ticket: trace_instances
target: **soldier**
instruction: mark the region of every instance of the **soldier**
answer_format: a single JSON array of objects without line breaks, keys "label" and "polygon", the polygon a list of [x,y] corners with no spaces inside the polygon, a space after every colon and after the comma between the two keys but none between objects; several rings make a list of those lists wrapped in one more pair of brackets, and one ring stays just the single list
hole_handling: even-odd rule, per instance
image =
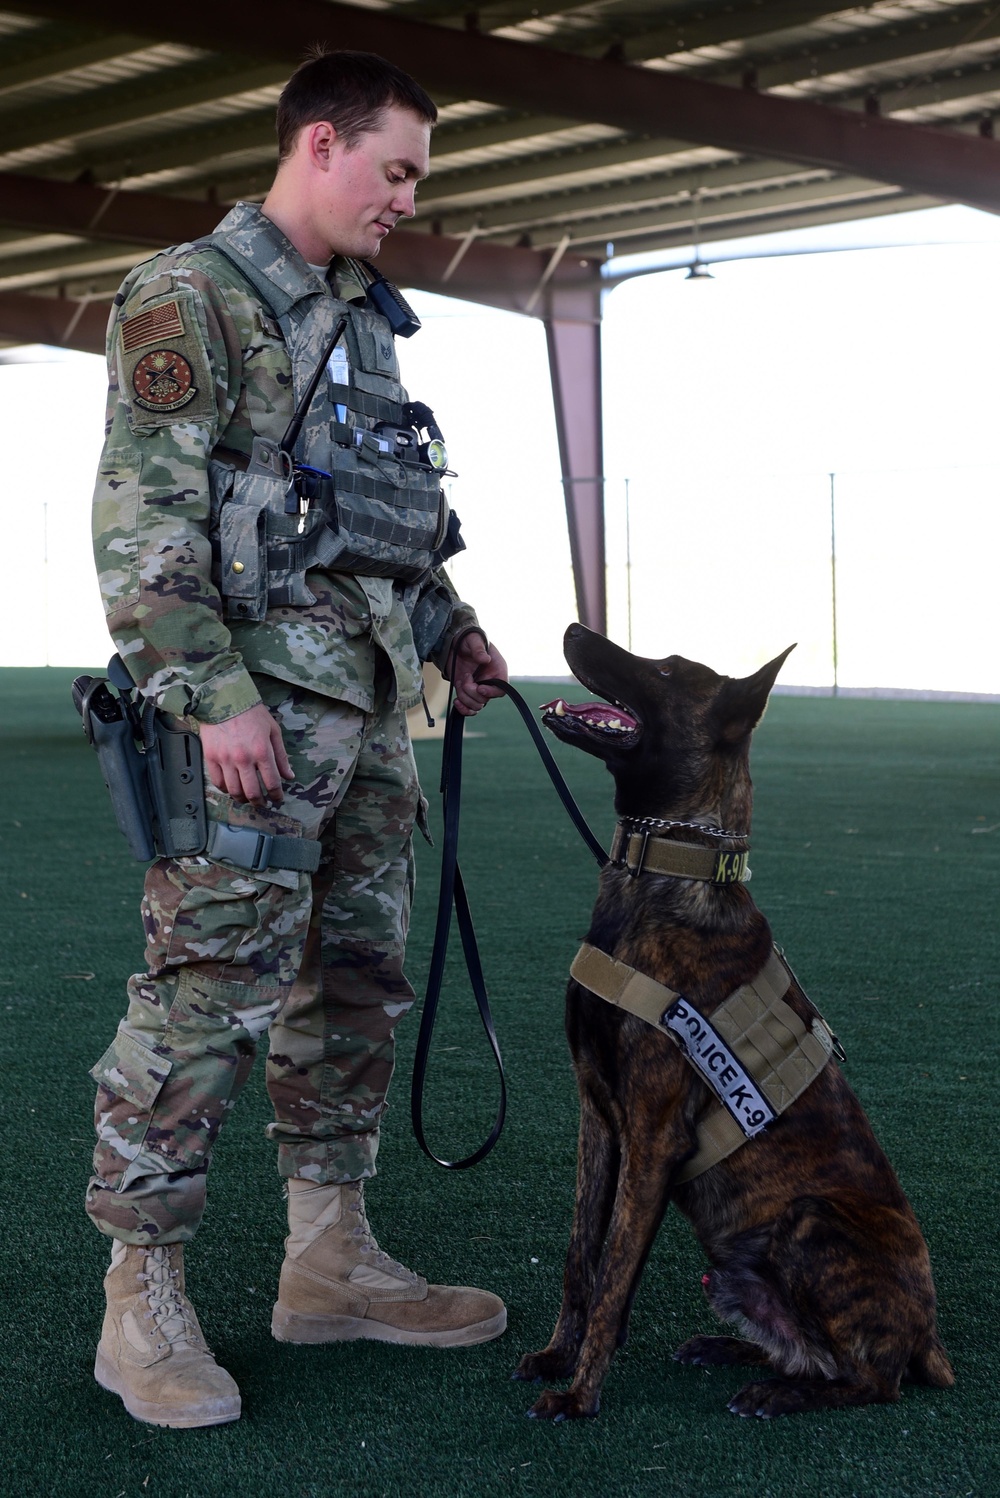
[{"label": "soldier", "polygon": [[[314,1343],[366,1338],[433,1346],[467,1345],[500,1336],[507,1320],[502,1301],[485,1291],[431,1285],[378,1248],[366,1218],[363,1182],[372,1177],[393,1057],[393,1029],[414,998],[402,968],[412,886],[411,832],[424,813],[404,713],[421,699],[420,660],[432,659],[453,679],[459,713],[475,714],[496,691],[475,678],[507,675],[505,666],[438,564],[458,543],[431,461],[398,463],[379,433],[418,424],[399,380],[391,326],[374,304],[372,257],[399,218],[413,215],[416,182],[426,175],[435,105],[407,74],[368,53],[317,53],[290,78],[278,105],[279,170],[263,205],[238,203],[207,240],[162,252],[132,271],[116,298],[108,339],[110,382],[107,434],[95,495],[95,552],[111,635],[140,691],[165,713],[198,730],[204,753],[209,840],[204,856],[157,859],[147,873],[143,906],[146,970],[130,978],[128,1011],[109,1050],[95,1067],[97,1146],[86,1209],[113,1246],[95,1375],[137,1419],[180,1428],[237,1420],[240,1391],[208,1351],[184,1285],[183,1246],[196,1232],[205,1204],[206,1173],[214,1141],[249,1072],[259,1037],[270,1031],[267,1073],[280,1175],[287,1181],[290,1228],[271,1329],[279,1340]],[[277,446],[342,317],[343,338],[306,413],[295,453],[315,488],[286,512],[290,474]]]}]

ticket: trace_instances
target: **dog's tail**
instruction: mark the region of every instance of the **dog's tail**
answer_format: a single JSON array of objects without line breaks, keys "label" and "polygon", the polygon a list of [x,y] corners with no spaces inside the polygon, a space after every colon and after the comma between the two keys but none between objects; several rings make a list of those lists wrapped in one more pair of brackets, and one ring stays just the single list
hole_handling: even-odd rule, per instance
[{"label": "dog's tail", "polygon": [[905,1376],[909,1381],[938,1388],[949,1388],[955,1383],[955,1377],[950,1361],[944,1348],[938,1337],[934,1335],[927,1343],[913,1354]]}]

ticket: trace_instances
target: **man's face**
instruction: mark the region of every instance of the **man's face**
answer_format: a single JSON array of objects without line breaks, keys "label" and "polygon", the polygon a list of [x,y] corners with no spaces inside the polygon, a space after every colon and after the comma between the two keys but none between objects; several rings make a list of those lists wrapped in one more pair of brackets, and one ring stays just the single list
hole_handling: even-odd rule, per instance
[{"label": "man's face", "polygon": [[413,217],[416,184],[429,173],[430,124],[402,107],[390,104],[384,111],[379,129],[365,133],[349,147],[326,125],[306,127],[312,139],[305,142],[321,171],[312,175],[316,196],[310,207],[316,230],[328,244],[332,253],[367,259],[377,254],[382,241],[400,217]]}]

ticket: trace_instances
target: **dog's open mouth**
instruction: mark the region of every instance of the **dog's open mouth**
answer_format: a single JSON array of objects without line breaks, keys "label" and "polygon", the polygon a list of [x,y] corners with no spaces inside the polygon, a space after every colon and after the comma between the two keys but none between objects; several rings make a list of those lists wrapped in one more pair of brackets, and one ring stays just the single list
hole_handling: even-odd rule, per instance
[{"label": "dog's open mouth", "polygon": [[605,740],[615,740],[625,744],[639,737],[640,725],[635,715],[617,703],[610,704],[598,702],[572,705],[560,697],[541,706],[545,726],[560,734],[581,732],[585,735],[594,735]]}]

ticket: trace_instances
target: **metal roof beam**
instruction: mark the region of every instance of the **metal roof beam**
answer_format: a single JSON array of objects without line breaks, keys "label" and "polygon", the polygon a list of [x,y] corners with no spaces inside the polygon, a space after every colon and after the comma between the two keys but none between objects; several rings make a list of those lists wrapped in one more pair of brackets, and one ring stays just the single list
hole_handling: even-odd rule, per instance
[{"label": "metal roof beam", "polygon": [[[137,10],[131,0],[87,0],[90,19],[117,28],[126,25],[168,39],[225,52],[235,37],[258,37],[267,55],[297,58],[309,43],[325,35],[340,45],[382,52],[401,62],[428,85],[533,111],[555,112],[637,133],[669,133],[704,144],[864,175],[915,192],[966,202],[995,214],[1000,212],[1000,143],[782,97],[648,69],[575,57],[540,46],[446,28],[322,0],[285,0],[279,30],[275,30],[269,0],[215,0],[210,6]],[[3,0],[13,9],[34,15],[71,16],[77,0]]]},{"label": "metal roof beam", "polygon": [[[540,154],[489,168],[478,168],[434,178],[421,185],[418,201],[419,211],[437,220],[456,212],[473,212],[477,207],[510,200],[501,190],[506,188],[511,196],[543,196],[574,190],[591,180],[607,185],[606,173],[620,167],[635,167],[633,175],[620,177],[622,182],[666,176],[699,152],[679,142],[642,137],[604,143],[545,156]],[[711,157],[696,168],[711,173],[717,160],[728,161],[734,158],[704,147]]]},{"label": "metal roof beam", "polygon": [[[806,25],[831,11],[831,0],[770,0],[766,3],[727,5],[707,14],[703,3],[693,5],[652,27],[621,18],[622,24],[604,22],[587,33],[575,29],[553,41],[569,50],[572,36],[581,37],[581,46],[596,53],[619,41],[623,44],[629,61],[639,56],[661,56],[723,43],[734,39],[777,33]],[[472,10],[482,33],[538,21],[547,21],[577,7],[578,2],[558,5],[546,3],[533,7],[528,0],[513,0],[507,2]],[[400,8],[396,13],[446,24],[464,24],[464,15],[457,15],[451,0],[420,0]],[[633,44],[642,51],[631,52]]]},{"label": "metal roof beam", "polygon": [[4,60],[0,67],[0,94],[150,47],[150,39],[129,33],[115,34],[89,26],[48,25],[4,40]]},{"label": "metal roof beam", "polygon": [[[543,202],[554,195],[588,191],[588,176],[600,179],[601,174],[619,166],[635,165],[635,175],[616,177],[620,192],[628,192],[630,183],[642,192],[652,180],[713,189],[723,178],[729,160],[722,156],[694,167],[671,165],[671,158],[691,154],[691,148],[678,141],[656,141],[644,136],[544,155],[539,153],[491,167],[480,167],[433,176],[421,189],[418,206],[448,233],[460,233],[479,219],[485,226],[492,204],[498,211],[513,203]],[[914,111],[960,99],[970,101],[963,115],[974,120],[983,110],[974,102],[982,94],[984,106],[990,108],[990,96],[1000,91],[1000,66],[959,77],[946,76],[917,87],[909,87],[899,101],[899,108]],[[762,176],[771,165],[754,159]],[[786,162],[783,170],[790,175],[796,170]],[[863,101],[858,97],[853,103],[860,108]]]},{"label": "metal roof beam", "polygon": [[62,248],[43,251],[11,252],[0,257],[0,285],[11,290],[59,287],[61,291],[68,283],[92,285],[97,282],[106,286],[109,277],[115,279],[114,290],[131,267],[150,253],[148,247],[136,246],[132,241],[108,242],[78,241]]},{"label": "metal roof beam", "polygon": [[[10,343],[49,343],[101,355],[109,299],[80,304],[78,300],[0,291],[0,339]],[[801,213],[775,213],[761,219],[753,231],[763,236],[802,226],[849,222],[854,219],[866,219],[873,214],[912,213],[919,208],[933,207],[932,200],[910,195],[900,195],[880,199],[874,205],[870,198],[860,202],[821,205]],[[629,236],[619,248],[627,254],[690,244],[690,225],[679,225],[675,228]],[[725,223],[699,225],[699,240],[704,244],[732,237],[732,226]],[[62,337],[76,318],[69,337]]]},{"label": "metal roof beam", "polygon": [[[544,154],[539,152],[492,167],[477,167],[435,175],[422,188],[417,204],[422,217],[432,216],[457,232],[472,221],[462,210],[454,221],[447,207],[449,198],[477,191],[487,200],[495,196],[496,188],[534,182],[544,172],[551,181],[547,191],[562,191],[556,179],[565,175],[568,187],[575,174],[631,161],[640,163],[652,153],[662,157],[691,151],[691,147],[680,140],[658,140],[642,137],[554,152],[550,172]],[[273,118],[269,109],[185,130],[169,131],[146,139],[140,151],[143,175],[187,167],[198,168],[206,158],[250,152],[261,153],[256,164],[217,164],[184,187],[189,194],[211,183],[221,183],[223,200],[248,192],[247,182],[254,181],[253,191],[266,191],[274,165]],[[79,175],[84,169],[100,180],[113,181],[137,174],[140,163],[134,138],[125,145],[91,143],[70,156],[52,159],[51,168],[63,174]],[[961,97],[974,97],[1000,86],[1000,69],[990,69],[955,77],[947,75],[917,88],[911,85],[899,99],[900,107],[915,109]],[[507,121],[495,133],[518,139],[517,124]],[[852,107],[861,108],[863,94],[850,101]],[[553,120],[538,121],[539,127],[551,128]],[[667,170],[661,159],[653,170]]]},{"label": "metal roof beam", "polygon": [[[894,34],[853,46],[840,40],[834,50],[805,54],[799,48],[793,56],[760,66],[756,85],[760,90],[814,80],[829,75],[860,70],[878,60],[888,60],[896,56],[899,40]],[[574,123],[564,116],[507,116],[501,118],[487,117],[482,124],[459,122],[439,128],[434,137],[434,159],[437,164],[450,154],[477,150],[562,130]],[[884,112],[911,108],[936,99],[987,90],[994,78],[999,58],[966,64],[971,71],[956,78],[953,62],[937,81],[914,84],[912,80],[885,79],[881,89]],[[923,21],[924,30],[915,32],[913,53],[941,51],[953,28]],[[871,90],[880,91],[878,81],[845,89],[830,101],[817,97],[818,102],[835,102],[840,107],[859,107]],[[472,170],[488,174],[489,167],[463,168],[459,163],[434,178],[421,197],[435,197],[457,171]],[[1000,11],[994,10],[976,31],[976,41],[1000,38]],[[739,84],[741,75],[730,64],[712,81]],[[660,151],[686,149],[684,142],[663,142]],[[924,48],[918,44],[925,38],[929,44]],[[899,92],[898,104],[892,96]]]},{"label": "metal roof beam", "polygon": [[[673,204],[604,216],[595,224],[574,225],[574,244],[603,243],[613,239],[618,253],[631,253],[627,243],[636,232],[665,229],[675,225],[683,226],[687,241],[691,240],[696,228],[699,241],[715,226],[727,225],[731,238],[733,222],[746,223],[745,235],[759,232],[753,221],[790,208],[787,190],[766,188],[758,192],[749,192],[701,205],[696,218],[691,204]],[[866,179],[839,177],[802,185],[796,189],[794,207],[796,211],[817,204],[823,205],[863,200],[870,202],[872,215],[879,213],[879,201],[896,193],[892,187],[875,185]],[[557,221],[547,232],[535,227],[532,234],[543,243],[558,241],[571,225]]]},{"label": "metal roof beam", "polygon": [[[323,0],[286,0],[279,31],[267,0],[215,0],[211,6],[136,10],[131,0],[88,0],[88,15],[111,27],[138,27],[160,37],[224,52],[234,38],[259,37],[269,56],[298,57],[310,42],[326,36],[343,46],[382,51],[402,62],[428,86],[531,111],[555,112],[590,122],[598,121],[631,133],[665,133],[728,150],[778,157],[810,166],[855,173],[947,200],[960,200],[993,212],[1000,211],[1000,143],[698,80],[677,74],[581,58],[545,47],[436,26]],[[15,10],[58,17],[76,12],[79,0],[4,0]]]},{"label": "metal roof beam", "polygon": [[221,211],[211,204],[187,199],[122,191],[76,182],[64,182],[12,173],[0,173],[0,222],[37,233],[61,233],[99,241],[124,242],[156,248],[200,237],[212,230]]},{"label": "metal roof beam", "polygon": [[465,25],[465,13],[474,17],[476,29],[480,31],[491,31],[515,25],[529,19],[549,20],[577,7],[579,0],[540,0],[540,4],[532,6],[531,0],[502,0],[457,14],[450,0],[411,0],[394,8],[400,13],[412,18],[444,24]]},{"label": "metal roof beam", "polygon": [[[160,248],[165,244],[199,238],[213,231],[221,210],[216,206],[187,199],[104,189],[78,183],[65,183],[0,173],[0,222],[36,233],[60,233],[111,242],[113,255],[124,244],[135,244],[137,260],[144,247]],[[391,237],[380,248],[379,265],[389,277],[406,286],[440,293],[522,313],[537,290],[549,258],[541,251],[471,242],[449,281],[442,279],[461,242],[451,237],[411,231]],[[577,255],[562,257],[552,279],[552,290],[589,285],[599,276],[600,257],[582,259]],[[547,315],[544,295],[532,312],[539,317]],[[4,262],[0,259],[0,281],[4,274]]]},{"label": "metal roof beam", "polygon": [[[837,12],[836,6],[826,3],[774,5],[768,1],[748,11],[727,10],[681,25],[670,21],[651,27],[616,25],[614,12],[590,32],[573,31],[564,37],[548,37],[546,44],[590,56],[602,56],[611,44],[620,44],[623,62],[688,55],[710,46],[741,43],[740,53],[714,62],[700,59],[699,76],[730,75],[735,67],[757,66],[761,89],[786,80],[779,70],[801,68],[796,77],[807,77],[813,64],[828,72],[955,48],[996,35],[995,7],[978,3],[955,7],[942,15],[920,11],[913,15],[886,17],[881,26],[794,38],[782,35]],[[762,45],[741,47],[762,37]],[[843,60],[856,53],[858,61]]]},{"label": "metal roof beam", "polygon": [[[77,143],[70,141],[66,154],[54,155],[41,165],[61,174],[77,176],[86,170],[99,181],[108,182],[148,176],[160,171],[199,163],[208,158],[245,151],[270,151],[273,166],[277,157],[273,107],[185,128],[175,128],[140,137],[130,134],[123,139]],[[16,153],[0,155],[0,163],[16,164]],[[38,170],[39,164],[32,163],[32,170]]]},{"label": "metal roof beam", "polygon": [[522,227],[527,220],[542,227],[564,221],[568,226],[574,218],[592,216],[608,206],[623,210],[648,204],[683,201],[707,206],[732,189],[783,185],[792,192],[803,179],[820,174],[779,161],[764,161],[756,159],[724,163],[710,170],[698,169],[673,173],[663,172],[640,179],[630,178],[564,192],[542,193],[508,201],[476,211],[454,212],[439,216],[445,232],[459,236],[475,224],[483,233],[510,232],[510,226]]},{"label": "metal roof beam", "polygon": [[[713,231],[722,224],[731,235],[733,222],[781,208],[790,214],[807,209],[814,199],[841,201],[846,193],[853,201],[862,192],[872,213],[882,212],[886,189],[862,180],[823,176],[822,181],[788,180],[791,172],[785,163],[742,162],[718,168],[703,195],[701,173],[684,173],[652,190],[653,184],[645,184],[642,194],[625,183],[619,193],[610,188],[567,197],[550,204],[550,213],[530,216],[514,207],[487,216],[483,229],[493,236],[512,236],[529,223],[537,244],[555,244],[567,230],[578,244],[602,246],[607,239],[627,234],[630,242],[638,227],[678,225],[688,239],[696,229],[699,241],[718,237]],[[113,267],[125,270],[142,255],[142,247],[133,242],[111,242],[102,246],[83,240],[72,245],[19,252],[15,242],[0,258],[0,285],[27,287],[86,280],[89,273],[104,279]],[[398,238],[400,269],[395,273],[410,285],[418,284],[406,251],[431,236],[409,230]],[[440,267],[418,281],[422,290],[453,291],[440,281]],[[209,228],[218,210],[203,210]],[[446,241],[452,254],[460,241],[453,236]]]},{"label": "metal roof beam", "polygon": [[[984,96],[984,108],[992,109],[988,95],[996,96],[1000,88],[1000,57],[988,67],[981,67],[958,76],[944,73],[920,84],[906,84],[898,92],[898,98],[893,98],[893,92],[887,91],[880,96],[882,106],[886,114],[904,116],[955,100],[975,101],[977,97]],[[977,112],[973,101],[967,106],[970,114]]]},{"label": "metal roof beam", "polygon": [[263,63],[256,65],[214,57],[166,68],[156,73],[97,88],[65,98],[47,99],[14,113],[3,124],[3,154],[46,142],[132,125],[206,103],[215,103],[230,96],[284,83],[288,75],[287,63]]},{"label": "metal roof beam", "polygon": [[[800,48],[789,56],[761,61],[757,66],[757,88],[767,89],[808,81],[813,78],[860,71],[884,64],[901,63],[908,59],[926,58],[936,53],[948,53],[950,67],[976,66],[968,56],[969,49],[1000,38],[1000,13],[993,7],[990,14],[978,22],[967,40],[955,32],[961,32],[960,20],[966,13],[953,13],[950,21],[923,16],[871,32],[852,33],[850,38],[827,38],[806,53]],[[890,77],[885,82],[890,89],[896,80]],[[982,13],[982,5],[967,10]],[[970,34],[973,28],[969,18]]]},{"label": "metal roof beam", "polygon": [[[309,42],[328,35],[340,45],[383,51],[398,58],[432,88],[463,89],[467,94],[530,110],[545,109],[639,133],[670,134],[731,150],[780,157],[807,165],[854,172],[948,200],[957,199],[991,211],[1000,211],[1000,144],[989,141],[712,83],[660,71],[594,61],[519,42],[453,30],[322,0],[285,0],[280,32],[275,34],[266,0],[221,0],[196,10],[159,8],[137,14],[130,0],[88,0],[88,14],[110,26],[137,22],[158,36],[224,51],[234,37],[261,36],[270,56],[298,57]],[[77,0],[4,0],[16,10],[62,17],[76,9]]]},{"label": "metal roof beam", "polygon": [[108,302],[102,299],[91,303],[51,296],[40,296],[17,292],[0,291],[0,340],[17,344],[40,343],[71,348],[84,352],[103,354],[108,313]]},{"label": "metal roof beam", "polygon": [[484,117],[480,120],[462,121],[442,125],[435,129],[432,142],[434,158],[440,158],[468,150],[481,150],[528,138],[556,133],[581,124],[578,120],[556,115],[503,114]]},{"label": "metal roof beam", "polygon": [[[883,197],[874,202],[864,198],[852,203],[840,203],[797,210],[793,207],[753,221],[747,228],[747,235],[760,236],[812,227],[911,212],[937,206],[937,200],[914,195],[900,194],[889,198]],[[616,245],[617,254],[624,256],[648,252],[690,247],[692,241],[691,226],[680,225],[672,229],[654,230],[622,238]],[[699,226],[700,259],[710,264],[715,263],[714,256],[705,253],[705,244],[731,241],[734,237],[733,224],[721,223],[717,225]],[[612,287],[617,283],[613,277],[607,284]],[[723,261],[727,258],[724,253],[717,258]]]}]

